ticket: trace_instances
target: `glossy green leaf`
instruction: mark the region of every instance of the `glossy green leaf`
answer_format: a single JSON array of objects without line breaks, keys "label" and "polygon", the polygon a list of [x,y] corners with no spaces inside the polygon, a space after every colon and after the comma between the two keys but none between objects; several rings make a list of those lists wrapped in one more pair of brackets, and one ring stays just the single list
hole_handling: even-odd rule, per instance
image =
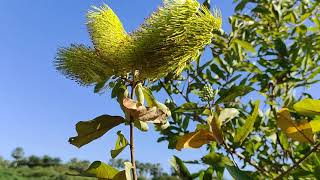
[{"label": "glossy green leaf", "polygon": [[258,101],[256,101],[255,104],[254,111],[253,109],[252,115],[249,116],[246,120],[245,124],[241,127],[238,130],[237,128],[236,134],[234,140],[237,143],[242,144],[242,143],[253,130],[254,128],[254,124],[258,116],[259,110],[259,106],[260,102]]},{"label": "glossy green leaf", "polygon": [[297,112],[297,113],[308,116],[319,115],[320,115],[320,100],[316,100],[308,98],[306,98],[293,105],[293,107]]},{"label": "glossy green leaf", "polygon": [[76,124],[76,130],[78,134],[78,136],[69,138],[69,142],[79,148],[102,136],[103,135],[111,129],[117,126],[122,123],[124,123],[124,118],[117,116],[102,115],[90,121],[81,121]]},{"label": "glossy green leaf", "polygon": [[120,154],[125,148],[128,144],[128,141],[127,140],[121,132],[122,131],[119,131],[117,132],[118,138],[116,142],[115,147],[112,151],[111,149],[111,157],[114,158],[118,156],[118,154]]}]

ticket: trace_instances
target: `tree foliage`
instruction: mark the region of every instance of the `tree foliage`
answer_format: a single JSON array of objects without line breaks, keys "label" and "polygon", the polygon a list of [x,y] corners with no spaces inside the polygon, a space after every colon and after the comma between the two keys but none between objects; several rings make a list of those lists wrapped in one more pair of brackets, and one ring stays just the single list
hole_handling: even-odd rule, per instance
[{"label": "tree foliage", "polygon": [[[181,142],[188,142],[188,147],[199,147],[205,144],[209,154],[200,160],[185,160],[193,163],[206,164],[208,168],[189,176],[192,178],[197,177],[204,179],[214,176],[221,179],[225,168],[236,179],[247,179],[242,176],[247,175],[255,179],[292,177],[307,178],[319,178],[318,171],[320,166],[319,161],[319,128],[319,100],[313,99],[312,94],[307,93],[308,88],[319,82],[320,22],[318,1],[237,0],[234,14],[229,18],[230,32],[215,33],[210,47],[212,59],[199,58],[195,63],[190,64],[178,78],[165,78],[152,85],[151,89],[155,91],[164,91],[169,95],[166,104],[172,112],[172,117],[169,128],[161,131],[162,136],[158,142],[167,141],[170,149],[181,149]],[[215,141],[202,135],[201,138],[194,140],[195,133],[201,130],[216,134]],[[227,121],[218,119],[222,112],[231,108],[238,112],[236,117],[231,112],[226,114],[232,119]],[[234,162],[225,163],[226,158]],[[254,102],[260,99],[260,104]],[[214,164],[223,164],[218,167]],[[216,138],[220,135],[224,138]],[[208,157],[212,158],[208,161]]]},{"label": "tree foliage", "polygon": [[[95,92],[102,92],[107,86],[112,89],[111,97],[117,100],[126,117],[96,118],[90,121],[77,124],[78,136],[69,140],[75,146],[80,147],[103,135],[110,129],[120,124],[130,125],[130,139],[128,140],[119,132],[115,148],[112,152],[112,157],[117,156],[128,144],[131,151],[131,164],[125,162],[126,171],[118,171],[99,161],[93,163],[87,171],[91,176],[108,179],[117,179],[118,175],[130,179],[130,166],[136,179],[133,137],[134,126],[143,131],[149,130],[147,122],[152,122],[160,133],[159,142],[166,141],[169,149],[199,148],[204,146],[208,153],[199,160],[181,160],[178,156],[173,157],[171,164],[181,179],[222,179],[226,169],[234,179],[281,179],[285,177],[296,178],[319,178],[319,130],[320,108],[319,101],[306,90],[319,82],[320,64],[320,8],[318,0],[235,0],[234,14],[229,18],[230,32],[220,30],[221,18],[217,10],[212,15],[208,9],[211,5],[208,0],[201,5],[196,0],[164,0],[164,6],[155,13],[135,32],[131,34],[124,32],[121,23],[109,7],[103,7],[88,13],[88,28],[95,47],[89,48],[83,45],[75,45],[59,50],[55,63],[56,67],[68,77],[86,85],[95,85]],[[193,174],[186,168],[185,163],[201,164],[207,167]],[[155,97],[156,92],[168,94],[165,104],[159,102]],[[206,59],[199,54],[211,54],[211,59]]]}]

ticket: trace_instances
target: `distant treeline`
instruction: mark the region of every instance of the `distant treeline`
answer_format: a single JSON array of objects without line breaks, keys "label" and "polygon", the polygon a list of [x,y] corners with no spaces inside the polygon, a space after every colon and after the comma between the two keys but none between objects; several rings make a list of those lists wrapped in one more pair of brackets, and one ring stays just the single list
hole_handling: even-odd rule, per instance
[{"label": "distant treeline", "polygon": [[[0,157],[0,180],[25,180],[29,179],[42,180],[88,180],[94,178],[84,178],[76,176],[70,176],[70,174],[74,174],[74,175],[82,173],[90,164],[90,162],[86,160],[78,160],[77,158],[73,158],[69,161],[64,163],[60,158],[56,157],[52,157],[45,155],[41,157],[33,155],[26,157],[23,148],[19,147],[12,151],[11,156],[15,159],[12,161],[6,160]],[[163,169],[160,164],[145,163],[137,162],[137,169],[139,177],[139,180],[178,180],[174,174],[169,174],[163,171]],[[113,160],[111,159],[109,163],[112,166],[116,168],[123,168],[123,162],[126,161],[121,159]]]}]

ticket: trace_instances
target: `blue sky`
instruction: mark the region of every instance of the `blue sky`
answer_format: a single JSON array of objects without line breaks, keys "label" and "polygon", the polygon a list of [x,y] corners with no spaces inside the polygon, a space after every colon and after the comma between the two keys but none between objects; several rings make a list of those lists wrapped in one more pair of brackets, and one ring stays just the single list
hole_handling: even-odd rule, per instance
[{"label": "blue sky", "polygon": [[[138,27],[143,21],[147,17],[161,4],[161,0],[132,0],[128,1],[110,0],[88,0],[84,1],[68,0],[31,0],[1,0],[0,7],[1,26],[0,31],[0,112],[1,116],[0,123],[0,155],[10,159],[10,152],[17,146],[21,146],[25,149],[26,155],[42,155],[46,154],[59,157],[65,160],[75,157],[82,159],[108,161],[110,157],[109,151],[113,148],[117,129],[111,131],[101,138],[80,149],[76,148],[68,143],[68,138],[76,134],[74,126],[79,120],[87,120],[106,113],[114,115],[121,114],[118,104],[110,98],[110,93],[100,95],[94,94],[92,88],[79,87],[76,83],[65,78],[55,70],[52,62],[58,47],[67,46],[71,43],[83,43],[91,45],[85,24],[85,15],[92,5],[100,5],[104,2],[113,8],[120,18],[128,32]],[[167,143],[157,143],[158,133],[153,131],[142,133],[136,131],[136,157],[139,161],[161,163],[165,169],[169,169],[169,159],[175,154],[186,159],[196,159],[206,154],[204,150],[188,150],[181,152],[167,150]],[[222,1],[216,1],[215,6],[221,9],[225,23],[232,10],[232,0]],[[129,154],[127,150],[119,156],[125,159],[129,158]],[[120,126],[125,135],[128,127]]]}]

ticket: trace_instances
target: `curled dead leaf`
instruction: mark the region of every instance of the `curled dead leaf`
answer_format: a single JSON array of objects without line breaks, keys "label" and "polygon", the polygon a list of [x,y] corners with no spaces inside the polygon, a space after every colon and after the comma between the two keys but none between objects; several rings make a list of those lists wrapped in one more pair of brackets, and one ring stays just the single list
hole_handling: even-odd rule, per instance
[{"label": "curled dead leaf", "polygon": [[124,98],[123,101],[123,105],[126,112],[127,113],[135,120],[137,120],[145,122],[151,122],[157,124],[166,124],[168,116],[166,112],[165,112],[161,109],[154,106],[155,107],[146,107],[140,103],[136,101],[129,98]]}]

